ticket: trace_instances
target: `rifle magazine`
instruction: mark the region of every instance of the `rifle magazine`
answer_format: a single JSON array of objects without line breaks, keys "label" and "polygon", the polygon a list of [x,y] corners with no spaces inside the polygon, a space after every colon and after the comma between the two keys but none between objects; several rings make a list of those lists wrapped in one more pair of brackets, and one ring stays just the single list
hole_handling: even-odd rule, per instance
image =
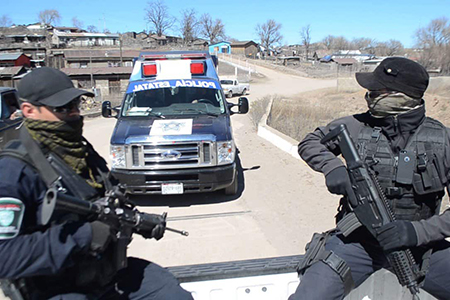
[{"label": "rifle magazine", "polygon": [[337,227],[345,237],[346,237],[351,234],[351,233],[362,225],[354,212],[350,212],[352,213],[348,213],[337,223]]}]

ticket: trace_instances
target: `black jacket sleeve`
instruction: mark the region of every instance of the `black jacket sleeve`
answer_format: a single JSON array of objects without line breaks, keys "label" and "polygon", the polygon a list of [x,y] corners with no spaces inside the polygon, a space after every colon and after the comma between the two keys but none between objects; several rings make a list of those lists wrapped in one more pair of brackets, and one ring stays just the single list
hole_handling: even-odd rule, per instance
[{"label": "black jacket sleeve", "polygon": [[25,211],[19,235],[13,239],[0,239],[0,278],[16,278],[56,274],[62,269],[72,264],[71,255],[88,249],[92,236],[92,229],[89,223],[63,224],[37,230],[37,224],[39,208],[46,191],[46,187],[35,171],[25,163],[15,158],[3,157],[0,160],[0,198],[7,197],[18,199],[24,203]]},{"label": "black jacket sleeve", "polygon": [[331,142],[326,145],[321,144],[320,141],[329,131],[341,124],[345,124],[349,131],[350,135],[354,140],[358,135],[361,128],[361,123],[353,116],[349,116],[335,120],[323,127],[318,127],[314,132],[307,134],[305,138],[298,144],[298,152],[301,158],[314,170],[322,173],[325,175],[336,168],[344,165],[342,161],[337,156],[341,154],[339,147],[337,142]]}]

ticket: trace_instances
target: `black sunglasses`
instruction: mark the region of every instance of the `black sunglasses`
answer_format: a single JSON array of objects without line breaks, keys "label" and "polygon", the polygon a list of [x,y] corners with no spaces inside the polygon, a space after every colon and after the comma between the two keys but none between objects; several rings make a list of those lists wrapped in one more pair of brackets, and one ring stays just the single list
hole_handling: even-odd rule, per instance
[{"label": "black sunglasses", "polygon": [[70,102],[63,106],[57,107],[47,107],[55,113],[63,114],[67,114],[71,112],[75,109],[79,110],[81,102],[81,99],[77,99]]}]

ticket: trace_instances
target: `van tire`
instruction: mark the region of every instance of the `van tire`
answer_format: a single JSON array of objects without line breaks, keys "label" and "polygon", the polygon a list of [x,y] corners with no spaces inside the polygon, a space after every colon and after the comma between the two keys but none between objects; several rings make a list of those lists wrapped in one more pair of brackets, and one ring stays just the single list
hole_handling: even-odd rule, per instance
[{"label": "van tire", "polygon": [[225,188],[224,191],[225,195],[235,195],[238,191],[239,184],[238,175],[237,169],[235,172],[235,176],[234,180],[231,184],[231,185]]},{"label": "van tire", "polygon": [[227,95],[229,97],[227,98],[232,98],[233,96],[233,92],[230,90]]},{"label": "van tire", "polygon": [[247,91],[244,87],[242,94],[243,95],[247,95]]}]

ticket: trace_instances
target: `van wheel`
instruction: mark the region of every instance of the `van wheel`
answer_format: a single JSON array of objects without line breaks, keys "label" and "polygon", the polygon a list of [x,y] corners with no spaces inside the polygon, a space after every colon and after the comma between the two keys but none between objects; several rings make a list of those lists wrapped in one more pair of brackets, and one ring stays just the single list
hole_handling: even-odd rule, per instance
[{"label": "van wheel", "polygon": [[224,189],[224,193],[227,195],[235,195],[238,191],[238,173],[236,169],[235,174],[235,178],[233,182],[232,182],[230,186],[229,186]]},{"label": "van wheel", "polygon": [[230,90],[228,93],[228,98],[232,98],[233,94],[232,90],[231,92]]},{"label": "van wheel", "polygon": [[243,89],[242,95],[247,95],[247,90],[245,89]]}]

